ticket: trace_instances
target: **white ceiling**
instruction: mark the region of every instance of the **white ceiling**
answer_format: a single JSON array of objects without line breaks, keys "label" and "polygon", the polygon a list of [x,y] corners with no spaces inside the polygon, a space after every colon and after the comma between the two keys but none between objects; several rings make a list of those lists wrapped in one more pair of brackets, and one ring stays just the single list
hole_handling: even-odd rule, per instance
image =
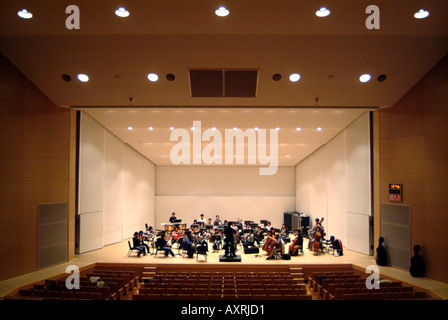
[{"label": "white ceiling", "polygon": [[[193,1],[155,0],[136,1],[86,0],[69,1],[33,0],[2,0],[0,15],[0,51],[14,64],[46,95],[57,105],[86,110],[107,128],[157,164],[165,164],[169,147],[168,125],[190,128],[192,120],[199,120],[219,128],[232,128],[236,119],[240,128],[249,128],[254,125],[280,127],[280,157],[290,154],[281,164],[293,165],[343,129],[363,111],[393,105],[421,79],[448,51],[448,1],[410,0],[374,1],[380,10],[380,30],[368,30],[365,25],[367,7],[372,1],[356,0],[299,1],[295,0],[197,0]],[[252,98],[194,98],[190,96],[188,71],[193,68],[258,69],[257,97]],[[80,30],[69,30],[65,27],[66,7],[74,3],[80,8]],[[319,19],[314,13],[323,4],[332,11],[329,17]],[[423,6],[431,13],[427,19],[417,20],[412,15]],[[24,8],[34,13],[33,20],[19,19],[16,12]],[[230,15],[221,19],[213,13],[222,4],[230,10]],[[119,18],[113,13],[120,5],[131,11],[128,18]],[[361,73],[370,73],[374,79],[362,85],[358,79]],[[291,83],[287,78],[292,71],[302,74],[299,82]],[[87,73],[91,78],[87,84],[76,80],[77,73]],[[160,75],[159,82],[149,82],[145,77],[150,71]],[[300,139],[294,130],[298,125],[311,131],[302,131]],[[147,127],[152,120],[157,123],[153,132],[148,132]],[[61,79],[62,74],[69,74],[73,80],[67,83]],[[164,78],[167,73],[175,74],[176,79],[170,82]],[[323,132],[312,132],[318,121],[323,128]],[[281,81],[274,81],[271,76],[276,73],[283,75]],[[377,82],[377,77],[382,74],[388,75],[385,82]],[[127,132],[129,124],[141,129]]]}]

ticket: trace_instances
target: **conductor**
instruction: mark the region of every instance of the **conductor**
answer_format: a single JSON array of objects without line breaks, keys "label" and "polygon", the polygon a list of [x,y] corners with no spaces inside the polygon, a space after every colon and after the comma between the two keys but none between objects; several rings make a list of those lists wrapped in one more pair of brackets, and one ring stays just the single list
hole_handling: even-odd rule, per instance
[{"label": "conductor", "polygon": [[[225,228],[223,232],[225,236],[225,252],[224,256],[227,257],[231,258],[235,257],[234,234],[235,235],[236,234],[236,230],[232,227],[232,223],[228,221],[228,225]],[[230,250],[230,254],[229,256],[229,252]]]}]

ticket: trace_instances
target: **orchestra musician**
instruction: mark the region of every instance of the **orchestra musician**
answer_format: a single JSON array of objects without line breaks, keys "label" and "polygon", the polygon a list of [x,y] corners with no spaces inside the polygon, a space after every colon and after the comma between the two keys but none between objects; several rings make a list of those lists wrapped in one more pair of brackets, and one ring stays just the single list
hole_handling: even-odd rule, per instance
[{"label": "orchestra musician", "polygon": [[254,235],[255,241],[256,241],[259,246],[262,240],[263,242],[264,237],[262,228],[259,225],[257,231]]},{"label": "orchestra musician", "polygon": [[271,243],[268,249],[267,250],[268,255],[269,255],[266,259],[266,260],[270,260],[274,254],[274,253],[278,251],[282,251],[282,242],[281,238],[279,234],[275,234],[274,239]]},{"label": "orchestra musician", "polygon": [[221,239],[222,237],[220,230],[216,227],[214,229],[213,237],[210,237],[210,242],[213,242],[213,250],[219,250],[220,247],[222,243]]},{"label": "orchestra musician", "polygon": [[253,247],[254,245],[255,237],[253,233],[252,229],[249,229],[247,234],[245,236],[243,242],[243,246],[246,250],[247,247]]},{"label": "orchestra musician", "polygon": [[162,249],[165,253],[165,257],[166,257],[170,254],[174,257],[175,255],[171,248],[172,248],[170,244],[168,242],[166,238],[167,236],[165,232],[166,231],[162,231],[159,238],[156,241],[156,246]]},{"label": "orchestra musician", "polygon": [[298,250],[303,248],[303,239],[302,230],[300,229],[296,231],[295,230],[296,237],[289,247],[289,253],[291,256],[295,256],[298,255]]},{"label": "orchestra musician", "polygon": [[172,215],[169,220],[170,223],[174,223],[175,221],[176,220],[177,220],[175,212],[173,212]]},{"label": "orchestra musician", "polygon": [[138,255],[139,258],[143,252],[144,255],[146,255],[145,248],[141,243],[141,239],[138,232],[136,232],[134,233],[133,242],[133,247],[139,250]]},{"label": "orchestra musician", "polygon": [[265,242],[262,248],[262,250],[266,251],[267,253],[272,243],[273,242],[275,241],[275,237],[274,232],[273,230],[269,230],[267,235],[266,238]]},{"label": "orchestra musician", "polygon": [[320,218],[322,219],[320,221],[317,217],[315,220],[315,224],[312,229],[309,230],[308,233],[310,237],[310,240],[308,245],[308,249],[311,250],[313,249],[314,245],[314,240],[316,232],[319,228],[321,235],[324,233],[324,229],[322,225],[324,218]]},{"label": "orchestra musician", "polygon": [[143,231],[139,231],[138,237],[140,241],[140,245],[145,247],[148,254],[149,252],[150,254],[150,249],[148,245],[148,244],[145,243],[145,241],[149,241],[148,236],[143,233]]},{"label": "orchestra musician", "polygon": [[190,229],[187,231],[186,231],[184,240],[183,242],[184,248],[187,252],[187,256],[190,258],[192,258],[194,254],[195,250],[195,246]]},{"label": "orchestra musician", "polygon": [[204,214],[200,214],[200,217],[197,221],[197,223],[201,225],[203,227],[204,227],[206,223],[206,219],[204,218]]},{"label": "orchestra musician", "polygon": [[182,236],[182,232],[177,228],[179,227],[174,227],[174,229],[171,234],[172,238],[172,239],[171,243],[173,244],[177,242],[178,242],[179,238]]},{"label": "orchestra musician", "polygon": [[208,241],[206,241],[210,238],[210,234],[206,232],[206,230],[205,229],[201,229],[197,239],[197,243],[200,245],[206,246],[206,251],[208,251]]}]

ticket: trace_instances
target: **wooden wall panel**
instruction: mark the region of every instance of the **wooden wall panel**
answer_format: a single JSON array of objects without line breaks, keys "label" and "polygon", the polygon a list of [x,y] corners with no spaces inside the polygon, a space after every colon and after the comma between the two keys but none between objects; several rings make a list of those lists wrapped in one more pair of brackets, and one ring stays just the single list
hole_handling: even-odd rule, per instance
[{"label": "wooden wall panel", "polygon": [[448,283],[448,235],[446,228],[448,224],[448,72],[448,57],[445,57],[412,89],[393,107],[381,109],[379,113],[379,156],[380,166],[379,170],[380,202],[389,202],[388,195],[388,183],[403,183],[403,204],[411,205],[411,255],[413,245],[418,244],[422,247],[421,253],[425,259],[428,277]]},{"label": "wooden wall panel", "polygon": [[37,209],[39,203],[69,201],[70,155],[70,110],[56,106],[31,83],[19,70],[2,55],[0,55],[0,111],[2,122],[0,129],[0,194],[0,280],[20,275],[37,270],[38,253],[37,248]]}]

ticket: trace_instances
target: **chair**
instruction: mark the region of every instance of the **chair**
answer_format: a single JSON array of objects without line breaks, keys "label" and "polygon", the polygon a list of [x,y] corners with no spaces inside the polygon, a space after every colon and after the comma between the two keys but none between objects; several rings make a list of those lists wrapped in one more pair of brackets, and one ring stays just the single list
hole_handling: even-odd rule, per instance
[{"label": "chair", "polygon": [[198,245],[196,249],[196,261],[198,261],[199,254],[200,255],[201,255],[205,257],[205,261],[207,261],[207,247],[204,245]]},{"label": "chair", "polygon": [[335,239],[335,237],[333,235],[329,238],[331,239],[325,240],[325,239],[322,241],[325,246],[326,246],[327,252],[328,254],[330,249],[334,250],[333,246],[332,248],[333,242]]},{"label": "chair", "polygon": [[165,250],[163,249],[159,240],[161,238],[158,238],[155,243],[156,253],[155,251],[154,257],[157,257],[158,252],[160,251],[164,253],[165,255]]},{"label": "chair", "polygon": [[129,258],[134,250],[135,251],[140,252],[140,249],[136,248],[132,246],[131,245],[130,241],[128,239],[129,250],[127,255],[128,255]]}]

